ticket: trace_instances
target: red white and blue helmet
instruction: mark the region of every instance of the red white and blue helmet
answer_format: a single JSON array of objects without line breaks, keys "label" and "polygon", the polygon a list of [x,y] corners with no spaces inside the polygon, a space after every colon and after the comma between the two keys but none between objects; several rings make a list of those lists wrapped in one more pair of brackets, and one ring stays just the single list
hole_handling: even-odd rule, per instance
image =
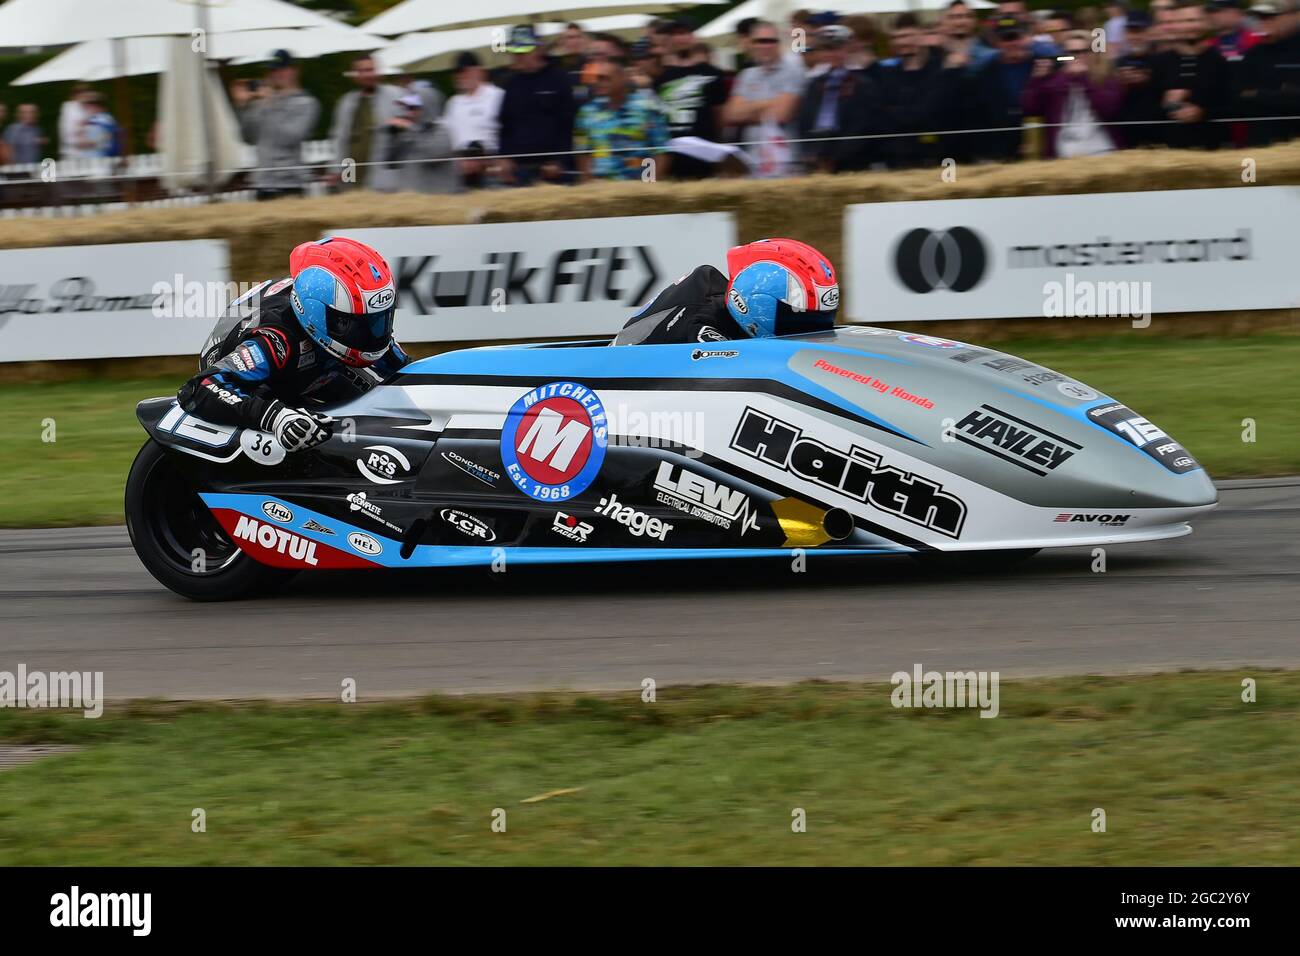
[{"label": "red white and blue helmet", "polygon": [[730,249],[727,258],[729,280],[727,304],[730,315],[751,337],[766,337],[824,331],[833,327],[839,304],[839,289],[835,272],[828,259],[810,245],[792,239],[765,239]]},{"label": "red white and blue helmet", "polygon": [[293,280],[291,306],[304,331],[316,344],[349,366],[364,367],[373,364],[385,355],[391,347],[396,295],[392,273],[384,258],[369,245],[344,237],[331,237],[297,246],[290,255],[290,269]]}]

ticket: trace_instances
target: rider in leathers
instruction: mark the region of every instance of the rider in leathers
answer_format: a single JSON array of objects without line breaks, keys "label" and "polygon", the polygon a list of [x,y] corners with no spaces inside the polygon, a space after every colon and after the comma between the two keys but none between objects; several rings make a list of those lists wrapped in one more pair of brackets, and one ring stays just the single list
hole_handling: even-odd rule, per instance
[{"label": "rider in leathers", "polygon": [[298,246],[291,255],[291,277],[263,284],[257,309],[249,323],[241,323],[227,338],[204,353],[206,367],[182,386],[177,397],[184,410],[212,423],[245,426],[274,434],[287,451],[298,451],[324,442],[332,432],[333,419],[298,406],[337,403],[370,390],[410,361],[391,335],[396,293],[390,269],[378,251],[353,240],[337,237]]}]

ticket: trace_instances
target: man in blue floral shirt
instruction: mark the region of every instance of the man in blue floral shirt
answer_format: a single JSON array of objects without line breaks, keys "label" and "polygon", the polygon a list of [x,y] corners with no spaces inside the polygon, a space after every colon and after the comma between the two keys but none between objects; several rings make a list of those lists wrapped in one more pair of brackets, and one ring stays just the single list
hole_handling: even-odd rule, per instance
[{"label": "man in blue floral shirt", "polygon": [[668,138],[668,128],[661,103],[651,92],[630,87],[623,63],[615,60],[606,60],[596,64],[592,72],[592,99],[579,110],[575,126],[574,145],[576,150],[591,151],[577,156],[582,182],[594,179],[629,179],[652,178],[645,175],[648,157],[654,159],[653,178],[667,177],[669,154],[661,151]]}]

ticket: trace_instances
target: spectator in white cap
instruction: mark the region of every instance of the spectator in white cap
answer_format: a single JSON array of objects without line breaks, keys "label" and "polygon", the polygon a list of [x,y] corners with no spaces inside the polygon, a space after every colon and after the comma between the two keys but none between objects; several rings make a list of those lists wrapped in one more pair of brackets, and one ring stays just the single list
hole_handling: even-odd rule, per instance
[{"label": "spectator in white cap", "polygon": [[436,193],[448,193],[458,191],[459,183],[452,157],[451,142],[446,130],[433,114],[437,102],[427,104],[419,92],[407,91],[396,100],[397,114],[386,123],[383,150],[384,164],[391,175],[384,178],[383,191],[406,191]]}]

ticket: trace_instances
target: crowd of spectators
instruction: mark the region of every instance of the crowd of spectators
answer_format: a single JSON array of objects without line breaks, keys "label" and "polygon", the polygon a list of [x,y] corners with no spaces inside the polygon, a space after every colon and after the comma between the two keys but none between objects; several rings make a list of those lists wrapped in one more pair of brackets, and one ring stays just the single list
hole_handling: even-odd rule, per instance
[{"label": "crowd of spectators", "polygon": [[[801,11],[781,25],[753,19],[739,23],[733,57],[700,41],[687,20],[656,20],[633,42],[571,25],[545,43],[527,24],[503,34],[510,65],[491,72],[471,50],[455,57],[449,98],[427,79],[382,77],[371,55],[356,56],[349,73],[355,88],[334,103],[330,133],[336,161],[316,167],[302,160],[302,144],[317,126],[322,104],[300,85],[297,65],[286,51],[276,53],[263,80],[237,80],[229,90],[245,140],[255,146],[258,163],[251,183],[261,198],[300,194],[315,186],[435,192],[607,179],[690,179],[734,175],[763,176],[932,165],[942,161],[1003,162],[1024,156],[1075,157],[1145,146],[1210,149],[1265,144],[1300,136],[1300,0],[1265,0],[1245,9],[1239,0],[1152,0],[1147,10],[1114,0],[1101,9],[1028,11],[1023,0],[1006,0],[979,12],[962,0],[953,0],[929,20],[912,13],[876,18]],[[115,156],[120,136],[99,92],[80,86],[59,117],[61,155]],[[48,146],[34,105],[21,103],[9,125],[0,103],[0,164],[37,162]]]},{"label": "crowd of spectators", "polygon": [[[77,84],[70,98],[63,103],[58,120],[61,159],[113,157],[121,154],[120,132],[117,122],[109,112],[104,95],[86,84]],[[8,122],[8,108],[0,101],[0,166],[12,164],[37,164],[48,157],[49,138],[42,127],[38,106],[31,103],[18,103],[13,122]]]},{"label": "crowd of spectators", "polygon": [[784,25],[755,20],[739,24],[735,72],[716,66],[717,51],[698,40],[686,21],[656,21],[633,43],[605,34],[587,35],[572,24],[545,48],[527,25],[514,28],[506,41],[512,64],[491,78],[471,52],[456,60],[456,90],[444,115],[463,187],[646,177],[652,164],[655,178],[690,179],[719,175],[767,176],[937,164],[947,158],[963,162],[1002,162],[1026,156],[1075,157],[1145,146],[1208,149],[1269,143],[1300,136],[1300,11],[1288,0],[1268,0],[1245,9],[1238,0],[1154,0],[1146,11],[1112,1],[1103,9],[1028,11],[1023,0],[1008,0],[979,13],[962,0],[954,0],[928,22],[909,12],[885,19],[799,11]]}]

